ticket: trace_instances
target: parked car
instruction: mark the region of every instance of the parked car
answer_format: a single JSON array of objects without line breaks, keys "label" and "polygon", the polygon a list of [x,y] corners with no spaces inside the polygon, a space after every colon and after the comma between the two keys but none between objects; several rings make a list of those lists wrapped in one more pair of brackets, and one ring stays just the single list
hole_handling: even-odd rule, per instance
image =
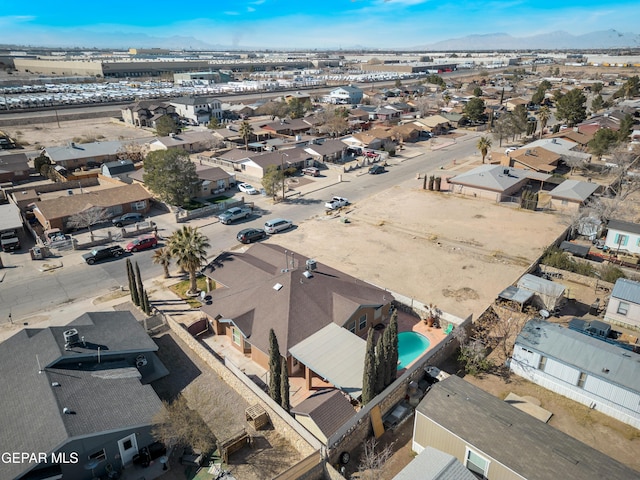
[{"label": "parked car", "polygon": [[274,234],[287,229],[291,228],[293,225],[292,221],[280,218],[276,218],[265,222],[264,227],[265,232],[269,234]]},{"label": "parked car", "polygon": [[382,165],[375,165],[371,167],[368,172],[370,174],[379,174],[383,173],[387,171]]},{"label": "parked car", "polygon": [[144,216],[139,213],[128,213],[121,216],[112,219],[112,224],[117,227],[122,227],[128,225],[135,224],[144,221]]},{"label": "parked car", "polygon": [[303,169],[302,168],[302,173],[305,175],[316,177],[320,175],[320,171],[318,168],[314,167],[308,167]]},{"label": "parked car", "polygon": [[0,236],[0,242],[2,251],[7,252],[18,250],[21,248],[20,242],[16,230],[9,230],[1,233]]},{"label": "parked car", "polygon": [[218,216],[219,221],[223,224],[228,224],[234,221],[242,219],[248,219],[252,212],[251,208],[247,207],[233,207],[228,209]]},{"label": "parked car", "polygon": [[376,158],[380,155],[375,152],[371,151],[368,151],[364,153],[365,156],[371,158]]},{"label": "parked car", "polygon": [[331,200],[325,203],[325,208],[329,210],[333,210],[342,207],[349,205],[349,201],[345,198],[344,197],[334,196]]},{"label": "parked car", "polygon": [[267,234],[264,230],[260,229],[251,228],[247,228],[240,231],[237,235],[237,240],[242,243],[248,244],[258,240],[266,238]]},{"label": "parked car", "polygon": [[142,236],[135,239],[128,243],[125,249],[129,252],[136,252],[140,250],[146,250],[144,249],[154,248],[158,242],[156,237],[152,235],[148,235],[146,236]]},{"label": "parked car", "polygon": [[251,185],[247,183],[241,183],[237,185],[240,192],[245,193],[251,195],[255,195],[259,193],[257,189],[256,189]]},{"label": "parked car", "polygon": [[514,151],[518,150],[518,147],[510,147],[506,149],[505,150],[505,154],[507,155]]},{"label": "parked car", "polygon": [[125,253],[124,249],[119,246],[102,246],[94,249],[90,252],[82,255],[83,258],[87,264],[92,265],[97,262],[110,258],[115,257],[115,258],[119,257]]}]

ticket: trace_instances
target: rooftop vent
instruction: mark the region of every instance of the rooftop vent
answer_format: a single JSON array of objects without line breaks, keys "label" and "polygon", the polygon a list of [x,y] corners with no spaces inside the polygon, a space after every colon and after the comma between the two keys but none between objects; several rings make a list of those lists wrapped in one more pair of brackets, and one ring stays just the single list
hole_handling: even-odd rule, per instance
[{"label": "rooftop vent", "polygon": [[308,279],[313,277],[313,275],[309,270],[305,270],[303,273],[303,276]]},{"label": "rooftop vent", "polygon": [[52,382],[51,386],[54,387],[59,387],[61,386],[59,382]]},{"label": "rooftop vent", "polygon": [[65,407],[63,409],[63,414],[72,414],[72,412],[69,408]]},{"label": "rooftop vent", "polygon": [[282,289],[283,287],[283,285],[279,283],[276,283],[273,287],[274,290],[278,291]]}]

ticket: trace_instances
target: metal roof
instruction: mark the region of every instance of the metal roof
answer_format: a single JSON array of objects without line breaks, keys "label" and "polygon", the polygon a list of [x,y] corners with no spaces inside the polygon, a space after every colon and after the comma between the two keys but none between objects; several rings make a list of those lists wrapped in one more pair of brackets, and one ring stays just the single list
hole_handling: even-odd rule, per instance
[{"label": "metal roof", "polygon": [[541,181],[546,181],[551,175],[536,172],[497,165],[492,165],[486,164],[469,171],[461,174],[449,179],[449,183],[465,185],[471,187],[479,188],[502,192],[520,183],[524,184],[527,179],[531,179]]},{"label": "metal roof", "polygon": [[520,304],[526,303],[534,294],[532,291],[524,290],[514,286],[509,286],[499,294],[500,298],[507,300],[516,302]]},{"label": "metal roof", "polygon": [[331,323],[290,349],[290,354],[300,362],[328,381],[354,398],[358,398],[361,394],[366,348],[366,343],[362,338],[333,323]]},{"label": "metal roof", "polygon": [[116,141],[107,141],[103,142],[83,143],[82,144],[74,143],[68,146],[48,147],[44,149],[46,153],[52,161],[57,162],[78,159],[82,159],[115,155],[122,149],[126,142]]},{"label": "metal roof", "polygon": [[476,478],[464,465],[453,456],[432,447],[427,447],[393,478],[393,480],[476,480]]},{"label": "metal roof", "polygon": [[602,379],[611,384],[619,385],[635,392],[640,392],[640,354],[629,351],[603,341],[553,323],[536,320],[529,320],[516,339],[516,343],[572,366],[595,377]]},{"label": "metal roof", "polygon": [[616,282],[612,291],[611,297],[635,303],[640,305],[640,283],[629,279],[619,278]]},{"label": "metal roof", "polygon": [[519,280],[517,286],[537,293],[541,293],[545,295],[549,295],[560,296],[564,293],[565,289],[564,285],[529,274],[524,274]]}]

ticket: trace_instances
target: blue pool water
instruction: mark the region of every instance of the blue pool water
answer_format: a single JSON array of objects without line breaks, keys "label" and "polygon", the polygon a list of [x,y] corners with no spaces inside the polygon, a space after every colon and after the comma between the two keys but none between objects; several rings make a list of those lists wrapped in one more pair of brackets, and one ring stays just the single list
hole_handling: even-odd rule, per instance
[{"label": "blue pool water", "polygon": [[399,364],[397,368],[398,370],[405,368],[425,351],[430,345],[429,340],[424,336],[415,332],[399,332],[398,338]]}]

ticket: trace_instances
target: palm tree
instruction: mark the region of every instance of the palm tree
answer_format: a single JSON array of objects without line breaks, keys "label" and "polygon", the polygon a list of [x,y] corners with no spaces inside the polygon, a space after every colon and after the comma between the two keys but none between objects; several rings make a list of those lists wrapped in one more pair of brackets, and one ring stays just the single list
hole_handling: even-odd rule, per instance
[{"label": "palm tree", "polygon": [[203,235],[199,232],[197,227],[183,226],[183,228],[174,232],[169,240],[169,251],[172,258],[175,258],[178,265],[189,273],[190,287],[188,294],[193,295],[198,294],[197,281],[197,272],[206,260],[206,249],[210,247],[207,237]]},{"label": "palm tree", "polygon": [[245,143],[245,147],[248,152],[248,141],[251,136],[253,133],[253,127],[249,123],[248,121],[244,121],[240,124],[239,131],[239,135],[244,139]]},{"label": "palm tree", "polygon": [[170,278],[169,270],[169,266],[172,258],[170,250],[166,247],[163,247],[156,250],[152,258],[153,263],[162,265],[164,272],[164,278]]},{"label": "palm tree", "polygon": [[491,147],[492,143],[490,138],[486,136],[484,136],[479,139],[477,143],[477,147],[480,152],[482,156],[482,162],[484,165],[485,161],[485,157],[486,157],[488,152]]},{"label": "palm tree", "polygon": [[545,106],[541,107],[538,113],[538,117],[540,121],[541,129],[540,134],[540,138],[542,138],[543,132],[547,125],[547,123],[551,115],[551,114],[550,110],[548,106]]}]

